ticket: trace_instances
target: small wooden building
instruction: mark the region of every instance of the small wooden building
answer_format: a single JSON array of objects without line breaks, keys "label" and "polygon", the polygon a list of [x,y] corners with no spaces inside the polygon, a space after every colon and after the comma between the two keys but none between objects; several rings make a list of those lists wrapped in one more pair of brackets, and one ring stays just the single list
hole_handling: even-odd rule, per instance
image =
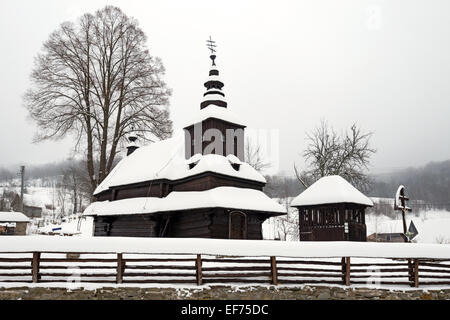
[{"label": "small wooden building", "polygon": [[343,178],[335,175],[321,178],[298,196],[291,202],[291,206],[298,209],[299,220],[300,241],[367,241],[367,237],[365,221],[365,208],[373,206],[373,202]]},{"label": "small wooden building", "polygon": [[233,239],[262,239],[262,223],[269,217],[286,214],[286,210],[280,205],[262,192],[266,180],[261,174],[244,161],[244,126],[236,116],[229,111],[222,89],[224,85],[219,76],[219,72],[215,64],[215,55],[211,55],[212,63],[208,78],[204,84],[206,90],[198,111],[184,129],[184,134],[139,148],[136,143],[136,137],[130,137],[130,143],[126,157],[120,161],[94,192],[95,202],[85,209],[84,215],[94,217],[94,236],[171,237],[189,237]]},{"label": "small wooden building", "polygon": [[[45,207],[43,203],[39,198],[32,195],[26,194],[24,194],[23,205],[23,213],[28,217],[33,218],[37,218],[42,217],[43,208]],[[20,209],[20,195],[16,193],[11,203],[11,206],[14,211],[19,211]]]},{"label": "small wooden building", "polygon": [[18,212],[0,212],[0,235],[27,235],[28,224],[30,223],[30,219],[22,213]]}]

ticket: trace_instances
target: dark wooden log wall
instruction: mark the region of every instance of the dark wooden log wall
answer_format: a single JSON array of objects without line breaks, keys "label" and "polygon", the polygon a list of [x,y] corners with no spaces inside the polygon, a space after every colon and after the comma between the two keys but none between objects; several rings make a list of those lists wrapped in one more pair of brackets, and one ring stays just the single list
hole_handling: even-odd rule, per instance
[{"label": "dark wooden log wall", "polygon": [[[194,131],[194,127],[193,125],[189,127],[185,128],[186,135],[186,139],[190,138],[190,143],[187,142],[186,145],[185,155],[187,159],[194,155],[195,151],[195,144],[202,144],[202,155],[205,149],[212,141],[203,141],[203,137],[205,131],[209,129],[215,129],[219,130],[225,138],[223,144],[223,155],[227,156],[226,143],[226,130],[230,129],[235,130],[244,129],[245,127],[234,124],[217,119],[210,118],[202,122],[202,137],[196,137],[202,139],[202,140],[195,141]],[[238,157],[242,161],[244,161],[243,157],[244,153],[244,134],[236,134],[236,137],[234,139],[234,149],[232,154]]]},{"label": "dark wooden log wall", "polygon": [[159,226],[158,219],[152,215],[121,215],[119,216],[97,216],[94,220],[94,236],[106,236],[129,237],[158,237]]},{"label": "dark wooden log wall", "polygon": [[232,186],[240,188],[248,188],[263,191],[264,183],[235,178],[214,173],[207,172],[200,175],[190,177],[183,179],[173,181],[165,180],[161,180],[147,181],[142,183],[117,187],[105,191],[95,196],[96,201],[110,201],[138,197],[165,197],[172,191],[203,191],[222,186]]},{"label": "dark wooden log wall", "polygon": [[228,239],[229,237],[229,218],[228,214],[225,209],[221,208],[217,208],[219,209],[216,209],[213,216],[212,215],[213,222],[211,226],[210,225],[210,230],[214,238],[224,239]]},{"label": "dark wooden log wall", "polygon": [[[210,228],[213,238],[229,239],[229,230],[230,214],[233,210],[224,209],[220,209],[216,209],[215,213],[213,216],[213,222]],[[246,236],[245,239],[260,240],[262,239],[262,223],[266,220],[260,214],[253,212],[245,211],[243,211],[247,216]]]},{"label": "dark wooden log wall", "polygon": [[170,184],[177,182],[172,182],[168,180],[160,179],[162,180],[155,180],[147,181],[140,183],[133,184],[115,187],[104,191],[96,195],[95,196],[96,201],[111,201],[124,199],[138,197],[165,197],[170,192],[171,188]]},{"label": "dark wooden log wall", "polygon": [[[191,210],[175,212],[168,215],[151,214],[145,215],[97,216],[94,220],[95,225],[94,230],[94,236],[112,236],[135,237],[185,237],[206,238],[229,239],[229,231],[230,213],[234,210],[218,208],[210,208],[208,209]],[[262,239],[262,224],[267,217],[260,213],[243,211],[247,216],[246,234],[244,239],[249,239],[258,240]],[[166,228],[167,216],[169,220]],[[160,234],[164,229],[164,235]]]},{"label": "dark wooden log wall", "polygon": [[350,222],[349,225],[349,241],[367,241],[367,236],[366,225],[362,223],[354,223]]},{"label": "dark wooden log wall", "polygon": [[257,240],[261,240],[263,239],[262,234],[262,224],[265,220],[266,219],[261,216],[256,214],[249,214],[248,216],[247,223],[248,221],[247,230],[247,239]]},{"label": "dark wooden log wall", "polygon": [[235,179],[228,177],[213,174],[209,174],[202,177],[192,180],[182,181],[174,183],[171,187],[171,191],[202,191],[207,190],[218,187],[225,186],[231,186],[241,188],[247,188],[254,189],[262,191],[264,184],[246,180],[239,179]]},{"label": "dark wooden log wall", "polygon": [[164,191],[165,191],[163,183],[149,183],[146,185],[138,186],[130,188],[120,188],[113,190],[113,194],[115,193],[113,200],[117,200],[130,198],[141,197],[161,197],[165,196]]},{"label": "dark wooden log wall", "polygon": [[170,224],[168,232],[168,237],[187,237],[212,238],[210,227],[212,223],[212,215],[214,215],[214,209],[200,209],[202,210],[188,211],[184,211],[172,214],[170,218]]}]

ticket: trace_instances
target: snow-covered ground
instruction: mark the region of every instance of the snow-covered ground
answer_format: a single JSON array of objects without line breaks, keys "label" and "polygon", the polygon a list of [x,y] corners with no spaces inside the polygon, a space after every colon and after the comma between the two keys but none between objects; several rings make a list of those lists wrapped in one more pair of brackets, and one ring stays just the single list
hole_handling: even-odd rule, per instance
[{"label": "snow-covered ground", "polygon": [[[79,234],[85,236],[92,236],[92,218],[83,219],[82,221],[78,221],[78,217],[81,216],[81,211],[76,214],[72,214],[73,208],[73,201],[71,192],[60,188],[45,186],[49,184],[44,182],[40,179],[31,179],[27,181],[24,197],[26,202],[42,209],[42,216],[39,218],[31,218],[31,223],[28,230],[29,234],[47,233],[65,234],[63,235]],[[20,195],[20,187],[18,187],[18,181],[14,181],[7,183],[3,181],[0,184],[0,197],[6,192],[14,192]],[[58,229],[62,229],[55,232],[53,229]],[[87,206],[87,203],[82,204]]]},{"label": "snow-covered ground", "polygon": [[[450,212],[446,211],[421,211],[417,216],[412,213],[407,213],[406,219],[408,228],[411,220],[412,220],[419,233],[417,237],[413,240],[419,243],[450,243]],[[383,215],[376,215],[370,214],[366,215],[367,236],[373,233],[399,233],[403,232],[403,224],[400,212],[397,219],[392,219]]]},{"label": "snow-covered ground", "polygon": [[76,236],[89,237],[93,236],[93,217],[83,217],[81,218],[77,217],[69,220],[71,221],[62,222],[61,224],[53,224],[51,223],[43,227],[37,229],[34,233],[45,234],[70,235]]}]

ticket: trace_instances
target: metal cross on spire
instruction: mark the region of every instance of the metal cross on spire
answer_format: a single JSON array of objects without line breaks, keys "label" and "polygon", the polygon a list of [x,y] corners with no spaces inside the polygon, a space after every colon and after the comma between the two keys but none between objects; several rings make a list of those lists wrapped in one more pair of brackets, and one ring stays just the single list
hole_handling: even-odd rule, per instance
[{"label": "metal cross on spire", "polygon": [[211,49],[211,54],[213,55],[216,51],[217,46],[215,41],[212,40],[211,35],[207,41],[207,47],[210,51]]}]

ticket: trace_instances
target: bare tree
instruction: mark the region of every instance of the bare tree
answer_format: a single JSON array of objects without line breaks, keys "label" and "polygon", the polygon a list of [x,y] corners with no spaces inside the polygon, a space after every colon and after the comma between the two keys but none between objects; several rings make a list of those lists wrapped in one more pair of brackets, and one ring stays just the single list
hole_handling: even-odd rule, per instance
[{"label": "bare tree", "polygon": [[320,125],[311,133],[307,134],[308,145],[303,154],[307,164],[308,169],[300,173],[296,170],[297,175],[304,185],[306,180],[315,181],[324,176],[333,175],[340,175],[356,186],[364,190],[368,189],[370,185],[370,178],[367,173],[370,157],[377,151],[370,146],[371,132],[365,133],[354,123],[350,128],[350,130],[339,136],[324,120]]},{"label": "bare tree", "polygon": [[260,172],[270,167],[272,165],[268,162],[266,162],[265,158],[262,151],[261,146],[258,142],[251,141],[247,136],[246,140],[245,149],[245,161],[256,170]]},{"label": "bare tree", "polygon": [[305,189],[308,188],[311,183],[311,178],[303,171],[304,172],[299,171],[294,162],[294,169],[295,175],[297,179],[302,185]]},{"label": "bare tree", "polygon": [[43,50],[37,57],[31,76],[32,86],[25,95],[25,104],[31,116],[37,123],[39,129],[35,141],[63,138],[70,134],[75,137],[77,151],[82,146],[86,151],[86,164],[92,190],[100,183],[112,169],[115,157],[126,134],[133,130],[147,140],[163,139],[172,134],[172,124],[169,119],[168,102],[170,91],[161,79],[164,69],[160,59],[152,57],[146,47],[146,36],[139,27],[137,21],[125,15],[119,8],[107,6],[93,14],[84,14],[76,23],[64,22],[45,42]]},{"label": "bare tree", "polygon": [[279,216],[274,218],[274,225],[276,237],[283,241],[289,240],[294,241],[299,241],[299,235],[298,218],[295,214],[289,213],[289,210],[287,215]]},{"label": "bare tree", "polygon": [[65,181],[67,181],[66,186],[71,195],[72,203],[72,213],[76,214],[82,210],[82,202],[83,198],[90,198],[89,192],[89,188],[86,188],[85,170],[81,169],[79,162],[75,162],[70,163],[68,167],[62,171]]},{"label": "bare tree", "polygon": [[57,201],[59,209],[59,212],[58,216],[54,217],[54,223],[58,220],[64,218],[67,214],[66,202],[68,193],[69,193],[70,185],[69,176],[63,175],[61,175],[57,177],[56,187],[57,197]]},{"label": "bare tree", "polygon": [[264,188],[264,192],[271,198],[280,198],[280,199],[296,197],[296,196],[305,189],[298,185],[298,180],[294,177],[278,175],[274,175],[272,176],[265,176],[267,182]]}]

